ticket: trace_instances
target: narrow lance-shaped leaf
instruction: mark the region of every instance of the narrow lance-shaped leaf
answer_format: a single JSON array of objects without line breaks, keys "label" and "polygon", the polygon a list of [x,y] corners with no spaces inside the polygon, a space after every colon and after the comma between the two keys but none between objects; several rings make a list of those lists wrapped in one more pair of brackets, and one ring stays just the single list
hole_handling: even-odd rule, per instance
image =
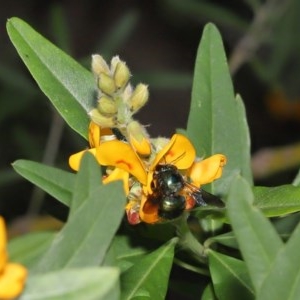
[{"label": "narrow lance-shaped leaf", "polygon": [[122,292],[121,297],[122,300],[132,299],[136,297],[160,300],[164,300],[167,291],[169,275],[173,260],[175,243],[177,243],[177,238],[174,238],[165,245],[146,256],[124,273],[121,277]]},{"label": "narrow lance-shaped leaf", "polygon": [[[123,191],[123,187],[121,182],[113,182],[107,185],[101,185],[95,180],[90,179],[88,182],[92,183],[96,186],[89,186],[91,191],[86,194],[86,199],[83,199],[81,203],[70,217],[63,229],[59,232],[46,253],[34,269],[37,272],[42,272],[64,268],[100,265],[119,226],[124,213],[125,202],[126,198]],[[99,174],[95,168],[91,168],[90,172],[86,173],[86,168],[81,166],[78,176],[83,172],[90,177],[97,177]],[[86,156],[85,163],[89,164],[91,162],[97,165],[97,163],[91,156]],[[76,188],[75,193],[79,191]]]},{"label": "narrow lance-shaped leaf", "polygon": [[262,213],[260,210],[253,205],[254,199],[251,188],[247,182],[241,177],[236,177],[233,182],[230,188],[227,205],[229,219],[236,237],[243,257],[246,263],[253,286],[256,292],[258,291],[262,282],[268,273],[283,243],[279,236],[270,222]]},{"label": "narrow lance-shaped leaf", "polygon": [[94,99],[94,80],[92,74],[70,57],[38,33],[26,23],[20,19],[14,17],[8,20],[7,25],[7,30],[10,38],[20,56],[39,86],[65,120],[70,126],[74,130],[87,139],[88,126],[89,120],[87,113],[91,109]]},{"label": "narrow lance-shaped leaf", "polygon": [[299,258],[300,240],[300,224],[298,224],[292,235],[285,246],[281,249],[273,263],[270,271],[264,282],[263,282],[259,291],[257,294],[257,300],[263,300],[267,299],[278,300],[287,299],[292,300],[296,300],[300,299],[300,262]]},{"label": "narrow lance-shaped leaf", "polygon": [[55,236],[56,232],[52,231],[42,231],[40,232],[34,232],[19,236],[10,240],[8,245],[8,249],[9,255],[11,261],[20,263],[24,265],[28,268],[35,264],[38,259],[43,255],[48,248],[52,241]]},{"label": "narrow lance-shaped leaf", "polygon": [[109,300],[116,300],[120,299],[119,273],[116,268],[107,268],[91,267],[89,268],[81,268],[61,270],[35,275],[29,277],[26,283],[25,289],[19,299],[22,300],[59,300],[68,299],[77,300],[86,299]]},{"label": "narrow lance-shaped leaf", "polygon": [[249,284],[250,280],[247,269],[246,264],[242,261],[232,257],[210,250],[208,253],[209,259],[209,266],[212,279],[214,286],[214,290],[219,299],[229,299],[227,300],[235,299],[238,294],[239,298],[244,300],[249,299],[254,299],[254,291],[251,285]]},{"label": "narrow lance-shaped leaf", "polygon": [[36,162],[24,160],[17,160],[12,165],[15,170],[22,176],[31,182],[45,191],[65,205],[70,206],[75,180],[75,174],[68,172]]},{"label": "narrow lance-shaped leaf", "polygon": [[95,187],[97,187],[102,184],[102,178],[101,169],[99,165],[96,161],[94,156],[87,151],[84,155],[81,161],[80,168],[80,172],[77,174],[73,192],[72,203],[71,202],[70,216],[74,215],[73,214],[89,196]]},{"label": "narrow lance-shaped leaf", "polygon": [[300,169],[297,174],[292,183],[294,186],[300,186]]},{"label": "narrow lance-shaped leaf", "polygon": [[280,216],[300,211],[300,186],[288,185],[280,185],[282,186],[270,187],[261,187],[259,186],[253,187],[253,191],[255,198],[254,204],[261,209],[265,216],[271,217]]},{"label": "narrow lance-shaped leaf", "polygon": [[222,180],[217,180],[205,188],[215,194],[226,194],[232,179],[236,174],[242,174],[252,186],[252,178],[250,164],[250,148],[248,127],[244,107],[240,97],[235,98],[232,83],[220,34],[213,24],[209,24],[204,28],[203,35],[198,50],[194,74],[191,105],[190,110],[187,127],[187,133],[193,142],[196,148],[198,153],[202,154],[204,148],[204,155],[207,156],[218,153],[222,153],[226,155],[228,159],[227,164],[223,172]]}]

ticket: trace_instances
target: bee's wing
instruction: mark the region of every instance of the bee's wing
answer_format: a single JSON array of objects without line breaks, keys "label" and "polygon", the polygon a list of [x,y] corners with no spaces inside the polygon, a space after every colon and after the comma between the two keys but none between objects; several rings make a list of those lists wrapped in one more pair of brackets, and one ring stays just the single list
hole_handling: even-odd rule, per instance
[{"label": "bee's wing", "polygon": [[205,206],[210,205],[208,206],[224,207],[224,203],[222,202],[220,198],[212,194],[207,192],[201,188],[199,188],[190,183],[186,183],[185,186],[188,189],[191,196],[195,201],[196,202],[195,205],[198,206]]},{"label": "bee's wing", "polygon": [[202,197],[202,199],[207,205],[219,207],[224,207],[225,205],[220,198],[210,193],[209,193],[202,189],[200,189]]}]

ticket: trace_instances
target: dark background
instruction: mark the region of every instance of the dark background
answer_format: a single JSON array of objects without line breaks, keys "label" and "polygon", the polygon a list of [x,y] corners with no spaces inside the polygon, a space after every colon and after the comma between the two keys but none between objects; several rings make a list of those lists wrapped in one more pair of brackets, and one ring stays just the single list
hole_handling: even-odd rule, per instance
[{"label": "dark background", "polygon": [[[109,1],[67,1],[20,1],[14,0],[1,4],[0,15],[0,138],[0,213],[10,220],[25,213],[33,197],[33,186],[18,176],[12,169],[10,163],[21,158],[42,161],[50,129],[53,124],[53,112],[50,103],[38,88],[18,56],[7,35],[5,25],[7,19],[13,16],[21,18],[42,34],[89,68],[91,53],[101,53],[107,59],[116,54],[126,61],[132,72],[134,81],[149,83],[150,91],[150,102],[137,116],[141,123],[149,126],[148,130],[152,136],[162,135],[171,136],[176,128],[185,127],[188,114],[193,70],[197,50],[203,27],[208,22],[214,22],[222,33],[228,58],[245,33],[245,29],[228,23],[222,14],[211,14],[195,10],[189,11],[179,5],[181,1],[140,1],[113,0]],[[248,63],[244,63],[233,76],[235,91],[242,95],[245,102],[251,135],[253,153],[262,148],[284,145],[298,141],[299,120],[295,119],[274,117],[267,108],[264,99],[272,85],[261,78]],[[68,170],[67,160],[69,155],[86,146],[86,142],[64,125],[59,145],[58,154],[48,162]],[[249,24],[253,19],[253,12],[244,1],[208,1],[216,7],[224,8]],[[290,183],[296,173],[296,167],[288,172],[284,172],[256,182],[268,185]],[[273,51],[268,48],[262,52],[267,57]],[[205,1],[187,1],[186,3],[199,3]]]}]

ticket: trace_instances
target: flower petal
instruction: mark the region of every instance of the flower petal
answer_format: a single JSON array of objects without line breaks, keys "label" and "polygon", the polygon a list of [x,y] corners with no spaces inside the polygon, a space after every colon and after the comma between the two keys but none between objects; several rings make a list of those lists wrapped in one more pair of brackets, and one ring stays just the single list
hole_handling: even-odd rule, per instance
[{"label": "flower petal", "polygon": [[141,221],[151,224],[158,222],[160,219],[160,217],[158,215],[158,204],[153,204],[155,203],[151,202],[147,196],[143,195],[142,198],[140,210],[140,213],[139,211]]},{"label": "flower petal", "polygon": [[149,156],[151,152],[151,147],[150,143],[148,139],[144,138],[140,141],[139,141],[132,136],[130,138],[130,142],[131,144],[137,152],[138,153],[142,156]]},{"label": "flower petal", "polygon": [[136,177],[138,181],[145,185],[146,183],[147,175],[144,166],[142,162],[135,153],[131,147],[131,146],[126,143],[122,142],[118,140],[112,140],[114,141],[109,141],[101,143],[99,147],[97,147],[96,156],[98,161],[101,165],[108,166],[114,166],[124,170]]},{"label": "flower petal", "polygon": [[100,126],[95,123],[91,121],[89,125],[89,130],[88,134],[90,146],[92,148],[94,148],[100,145],[100,137],[101,137],[100,133],[101,129]]},{"label": "flower petal", "polygon": [[9,263],[11,264],[7,264],[0,276],[0,299],[12,299],[18,296],[22,291],[24,287],[25,282],[27,275],[27,270],[21,265],[13,263]]},{"label": "flower petal", "polygon": [[195,159],[196,154],[193,146],[189,140],[184,135],[178,134],[174,134],[169,142],[162,150],[158,152],[154,160],[151,165],[150,170],[153,170],[157,164],[161,161],[167,164],[169,163],[175,165],[179,169],[188,169],[192,164]]},{"label": "flower petal", "polygon": [[129,174],[128,172],[124,170],[119,168],[115,168],[108,176],[103,178],[103,183],[105,184],[118,180],[122,180],[123,182],[124,192],[125,190],[126,195],[128,195],[129,191]]},{"label": "flower petal", "polygon": [[222,176],[222,168],[226,163],[226,158],[224,155],[220,154],[216,154],[204,160],[197,162],[196,161],[188,171],[188,175],[192,181],[192,183],[198,187],[200,187],[200,185],[209,183]]},{"label": "flower petal", "polygon": [[74,154],[69,157],[69,165],[73,170],[78,171],[79,169],[81,160],[85,152],[88,151],[94,155],[95,157],[96,155],[96,148],[94,148],[90,149],[84,150]]},{"label": "flower petal", "polygon": [[3,217],[0,216],[0,275],[4,268],[7,261],[7,257],[6,244],[7,243],[6,230],[5,223]]}]

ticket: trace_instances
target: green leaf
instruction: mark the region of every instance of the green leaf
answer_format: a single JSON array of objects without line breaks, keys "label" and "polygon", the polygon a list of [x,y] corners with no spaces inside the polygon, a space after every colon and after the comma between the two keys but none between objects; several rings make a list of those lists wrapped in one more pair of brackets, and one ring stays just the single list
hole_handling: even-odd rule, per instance
[{"label": "green leaf", "polygon": [[11,261],[20,263],[24,265],[29,268],[43,255],[51,243],[55,235],[55,232],[33,232],[35,233],[30,233],[13,239],[9,241],[8,248],[9,256]]},{"label": "green leaf", "polygon": [[175,244],[178,242],[177,238],[173,238],[169,242],[153,252],[147,255],[136,264],[121,275],[122,292],[121,296],[121,300],[130,299],[137,297],[145,299],[155,299],[157,300],[164,299],[167,291],[169,276],[173,260]]},{"label": "green leaf", "polygon": [[258,208],[253,205],[254,199],[251,188],[247,182],[241,177],[236,177],[231,186],[229,193],[227,205],[229,218],[243,257],[249,270],[249,274],[253,284],[255,291],[258,291],[263,280],[268,273],[275,258],[283,243],[279,236],[270,222]]},{"label": "green leaf", "polygon": [[123,14],[118,18],[117,18],[115,23],[110,29],[104,36],[100,44],[97,48],[101,49],[101,53],[104,58],[108,59],[112,56],[119,52],[130,36],[134,31],[137,25],[140,16],[140,12],[134,9],[123,11]]},{"label": "green leaf", "polygon": [[71,128],[87,139],[89,119],[87,113],[93,105],[95,88],[94,81],[92,74],[70,57],[38,33],[22,20],[14,17],[8,20],[7,25],[7,30],[11,40],[23,61],[38,84],[40,88],[50,100]]},{"label": "green leaf", "polygon": [[217,22],[223,26],[229,29],[229,28],[235,32],[244,33],[248,26],[248,22],[243,18],[242,18],[240,14],[234,13],[234,11],[231,7],[227,7],[222,5],[217,5],[216,3],[208,1],[202,1],[188,0],[184,1],[178,0],[164,0],[163,2],[167,7],[169,12],[173,10],[181,15],[179,19],[186,18],[186,15],[189,19],[202,20],[213,20]]},{"label": "green leaf", "polygon": [[260,289],[257,294],[257,300],[263,300],[267,299],[278,300],[287,299],[292,300],[296,300],[300,299],[300,262],[299,258],[300,238],[300,225],[299,223],[286,245],[281,249],[273,263],[269,273],[262,284]]},{"label": "green leaf", "polygon": [[[107,185],[102,185],[97,181],[90,179],[99,175],[93,167],[86,175],[90,177],[87,182],[93,182],[95,186],[90,186],[90,192],[86,194],[86,199],[82,199],[82,203],[70,217],[68,221],[61,231],[56,236],[48,250],[36,267],[35,271],[41,272],[73,267],[93,266],[101,264],[112,240],[119,226],[124,213],[125,202],[126,198],[124,194],[122,182],[113,182]],[[89,162],[97,162],[87,155],[85,161],[89,166]],[[81,172],[85,172],[86,168],[82,167],[77,174],[78,178],[82,176]],[[76,189],[74,198],[79,189]]]},{"label": "green leaf", "polygon": [[[149,250],[138,243],[136,246],[128,235],[119,235],[114,237],[110,247],[109,252],[110,256],[113,256],[114,262],[116,266],[120,268],[121,272],[125,271],[131,267],[147,254]],[[105,265],[108,263],[104,264]]]},{"label": "green leaf", "polygon": [[255,199],[254,204],[263,211],[264,215],[268,217],[280,216],[295,212],[300,211],[300,186],[286,185],[274,187],[253,187],[253,191]]},{"label": "green leaf", "polygon": [[300,169],[297,174],[292,183],[294,186],[300,186]]},{"label": "green leaf", "polygon": [[83,268],[60,270],[32,276],[28,278],[24,292],[18,299],[23,300],[64,300],[68,299],[77,300],[85,299],[94,300],[118,300],[120,296],[119,273],[116,268],[100,268],[93,267],[89,268]]},{"label": "green leaf", "polygon": [[75,174],[68,172],[36,162],[24,160],[16,160],[12,165],[16,172],[17,172],[22,176],[48,193],[56,199],[69,207],[71,202],[72,196],[72,191],[74,187],[75,179]]},{"label": "green leaf", "polygon": [[273,219],[272,222],[276,230],[279,234],[283,240],[287,240],[291,235],[293,231],[299,223],[300,219],[300,213],[295,213],[287,215],[286,216]]},{"label": "green leaf", "polygon": [[209,250],[208,254],[209,258],[209,266],[215,292],[219,299],[226,299],[230,300],[235,299],[254,299],[254,291],[251,285],[249,284],[250,280],[247,270],[246,264],[242,261],[232,257],[210,250]]},{"label": "green leaf", "polygon": [[74,187],[72,200],[70,212],[71,217],[75,211],[80,207],[89,196],[93,189],[97,187],[102,184],[102,179],[101,168],[97,162],[96,162],[95,158],[92,154],[87,151],[83,156],[80,165],[80,172],[77,174]]},{"label": "green leaf", "polygon": [[201,300],[219,300],[216,297],[216,296],[213,289],[212,284],[208,284],[204,290],[204,291],[201,297]]},{"label": "green leaf", "polygon": [[228,232],[226,232],[226,233],[214,236],[211,237],[206,240],[204,245],[205,247],[209,247],[211,244],[216,242],[223,245],[236,249],[238,249],[238,245],[235,237],[232,231]]},{"label": "green leaf", "polygon": [[240,97],[235,98],[231,79],[220,34],[213,24],[208,24],[205,28],[203,34],[198,50],[194,74],[191,104],[187,127],[187,134],[191,139],[197,151],[198,155],[204,151],[205,158],[213,154],[222,153],[226,155],[228,160],[227,164],[224,168],[222,178],[214,182],[206,187],[207,191],[216,194],[226,195],[231,181],[236,174],[242,174],[252,186],[252,178],[250,164],[250,147],[248,127],[246,119],[245,109]]}]

